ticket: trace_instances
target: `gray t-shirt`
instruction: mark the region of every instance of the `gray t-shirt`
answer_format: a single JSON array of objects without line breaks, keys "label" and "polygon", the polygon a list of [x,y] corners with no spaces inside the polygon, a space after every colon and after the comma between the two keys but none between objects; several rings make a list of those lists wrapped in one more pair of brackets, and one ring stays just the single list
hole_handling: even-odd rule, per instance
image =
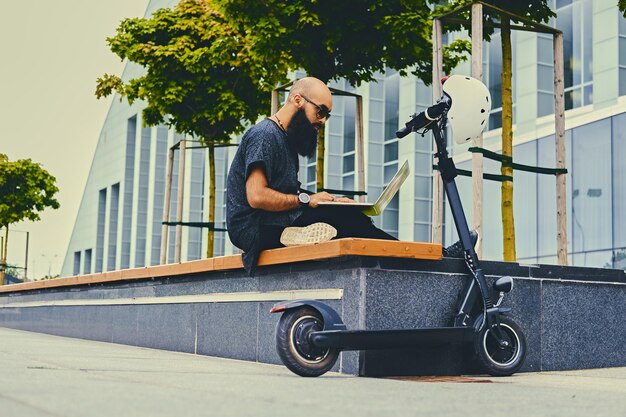
[{"label": "gray t-shirt", "polygon": [[288,144],[285,133],[272,120],[266,119],[251,127],[244,135],[236,153],[228,175],[227,186],[227,227],[229,236],[233,244],[245,252],[243,256],[244,266],[248,272],[252,270],[258,259],[260,238],[259,233],[261,225],[274,225],[288,227],[303,213],[301,209],[279,212],[270,212],[252,208],[248,203],[246,193],[246,181],[253,168],[258,165],[262,167],[270,188],[285,194],[297,194],[300,184],[297,177],[298,173],[298,155]]}]

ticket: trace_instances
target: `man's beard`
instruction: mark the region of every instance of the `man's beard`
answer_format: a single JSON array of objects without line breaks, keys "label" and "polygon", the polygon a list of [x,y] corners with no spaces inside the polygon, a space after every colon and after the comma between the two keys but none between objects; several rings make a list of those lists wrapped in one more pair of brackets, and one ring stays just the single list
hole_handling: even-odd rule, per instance
[{"label": "man's beard", "polygon": [[292,148],[300,155],[309,158],[314,156],[317,148],[317,142],[318,132],[312,123],[307,118],[302,107],[300,108],[290,122],[287,133],[287,141]]}]

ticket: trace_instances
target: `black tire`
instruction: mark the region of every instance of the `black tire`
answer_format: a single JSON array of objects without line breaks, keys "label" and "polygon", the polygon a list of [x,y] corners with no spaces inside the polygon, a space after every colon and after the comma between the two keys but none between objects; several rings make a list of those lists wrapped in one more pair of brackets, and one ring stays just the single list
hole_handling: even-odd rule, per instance
[{"label": "black tire", "polygon": [[493,376],[508,376],[518,371],[524,362],[527,350],[525,337],[521,329],[518,324],[508,317],[504,316],[500,316],[500,327],[509,346],[505,348],[500,347],[493,336],[492,331],[486,327],[476,336],[474,343],[474,347],[477,358],[478,364],[484,371]]},{"label": "black tire", "polygon": [[339,354],[339,350],[331,348],[322,348],[312,345],[309,341],[308,335],[313,332],[323,330],[324,324],[320,313],[312,308],[305,307],[286,311],[281,317],[277,326],[276,339],[277,352],[283,363],[287,368],[296,374],[305,377],[316,377],[324,374],[334,366]]}]

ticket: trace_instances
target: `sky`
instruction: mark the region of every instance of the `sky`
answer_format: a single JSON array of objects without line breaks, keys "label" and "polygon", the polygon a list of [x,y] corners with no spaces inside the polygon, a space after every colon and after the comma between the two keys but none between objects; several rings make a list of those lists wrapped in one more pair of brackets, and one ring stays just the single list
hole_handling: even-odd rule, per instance
[{"label": "sky", "polygon": [[41,0],[20,1],[0,0],[0,152],[8,155],[10,160],[29,158],[39,163],[56,178],[60,192],[56,195],[61,207],[57,210],[48,209],[41,214],[41,221],[18,223],[9,237],[8,263],[24,266],[26,233],[29,232],[28,278],[38,278],[50,273],[54,276],[60,272],[72,231],[100,132],[110,105],[112,98],[97,100],[94,94],[96,79],[105,73],[121,74],[124,64],[107,46],[106,38],[113,35],[120,21],[128,17],[143,17],[149,0],[59,0],[55,1]]}]

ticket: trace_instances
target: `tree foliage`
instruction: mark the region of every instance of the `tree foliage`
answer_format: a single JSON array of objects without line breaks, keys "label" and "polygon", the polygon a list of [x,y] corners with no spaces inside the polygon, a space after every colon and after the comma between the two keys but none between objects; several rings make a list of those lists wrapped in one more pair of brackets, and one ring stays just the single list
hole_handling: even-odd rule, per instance
[{"label": "tree foliage", "polygon": [[50,174],[39,164],[29,159],[19,160],[11,162],[5,155],[0,155],[0,227],[7,227],[12,224],[25,220],[40,221],[40,212],[49,207],[56,209],[60,206],[54,195],[58,192],[55,177]]},{"label": "tree foliage", "polygon": [[[260,0],[252,2],[244,0],[220,0],[219,7],[230,22],[235,22],[253,36],[253,47],[260,55],[279,50],[291,69],[303,69],[309,74],[326,82],[332,79],[343,78],[353,85],[372,80],[375,73],[384,71],[387,67],[397,70],[403,75],[410,71],[429,84],[432,73],[432,44],[431,40],[432,24],[428,0],[363,0],[349,1],[323,0],[296,0],[286,3],[281,0]],[[448,71],[462,61],[469,46],[467,42],[459,41],[446,50],[445,66]]]},{"label": "tree foliage", "polygon": [[[183,0],[171,9],[159,9],[149,18],[135,18],[122,20],[115,35],[107,40],[112,51],[120,57],[141,65],[145,70],[145,75],[125,81],[118,76],[106,74],[97,81],[96,97],[104,97],[116,91],[131,102],[140,99],[148,103],[142,112],[144,124],[153,125],[164,123],[175,128],[177,132],[196,136],[209,146],[210,190],[208,215],[210,224],[215,220],[215,172],[213,143],[218,142],[229,142],[233,134],[241,133],[247,124],[253,123],[270,109],[272,89],[285,78],[288,71],[281,51],[269,51],[259,54],[253,41],[254,35],[226,19],[210,0]],[[207,253],[210,257],[213,252],[213,231],[209,230]]]},{"label": "tree foliage", "polygon": [[171,9],[159,9],[149,18],[134,18],[122,20],[115,36],[107,39],[112,51],[120,57],[141,65],[146,71],[144,75],[124,82],[119,76],[106,74],[97,81],[96,96],[100,97],[110,95],[114,90],[132,102],[139,99],[146,101],[147,107],[142,111],[145,124],[154,125],[165,123],[174,127],[179,132],[198,136],[201,140],[227,142],[233,134],[242,132],[246,122],[255,122],[259,115],[267,111],[270,105],[270,92],[279,81],[283,80],[287,71],[278,54],[269,53],[262,56],[257,55],[250,40],[251,35],[227,20],[222,13],[207,0],[183,0]]},{"label": "tree foliage", "polygon": [[[550,0],[531,0],[521,1],[499,0],[481,0],[484,3],[538,23],[548,23],[550,18],[557,16],[549,7]],[[496,29],[496,25],[500,23],[502,19],[500,13],[484,8],[483,11],[483,32],[484,40],[490,41]],[[453,0],[444,5],[437,7],[433,14],[438,16],[470,4],[475,0]],[[447,24],[446,28],[450,30],[455,30],[466,29],[471,35],[471,11],[466,11],[463,16],[466,23]],[[511,19],[511,22],[523,26],[528,26],[523,20]]]}]

